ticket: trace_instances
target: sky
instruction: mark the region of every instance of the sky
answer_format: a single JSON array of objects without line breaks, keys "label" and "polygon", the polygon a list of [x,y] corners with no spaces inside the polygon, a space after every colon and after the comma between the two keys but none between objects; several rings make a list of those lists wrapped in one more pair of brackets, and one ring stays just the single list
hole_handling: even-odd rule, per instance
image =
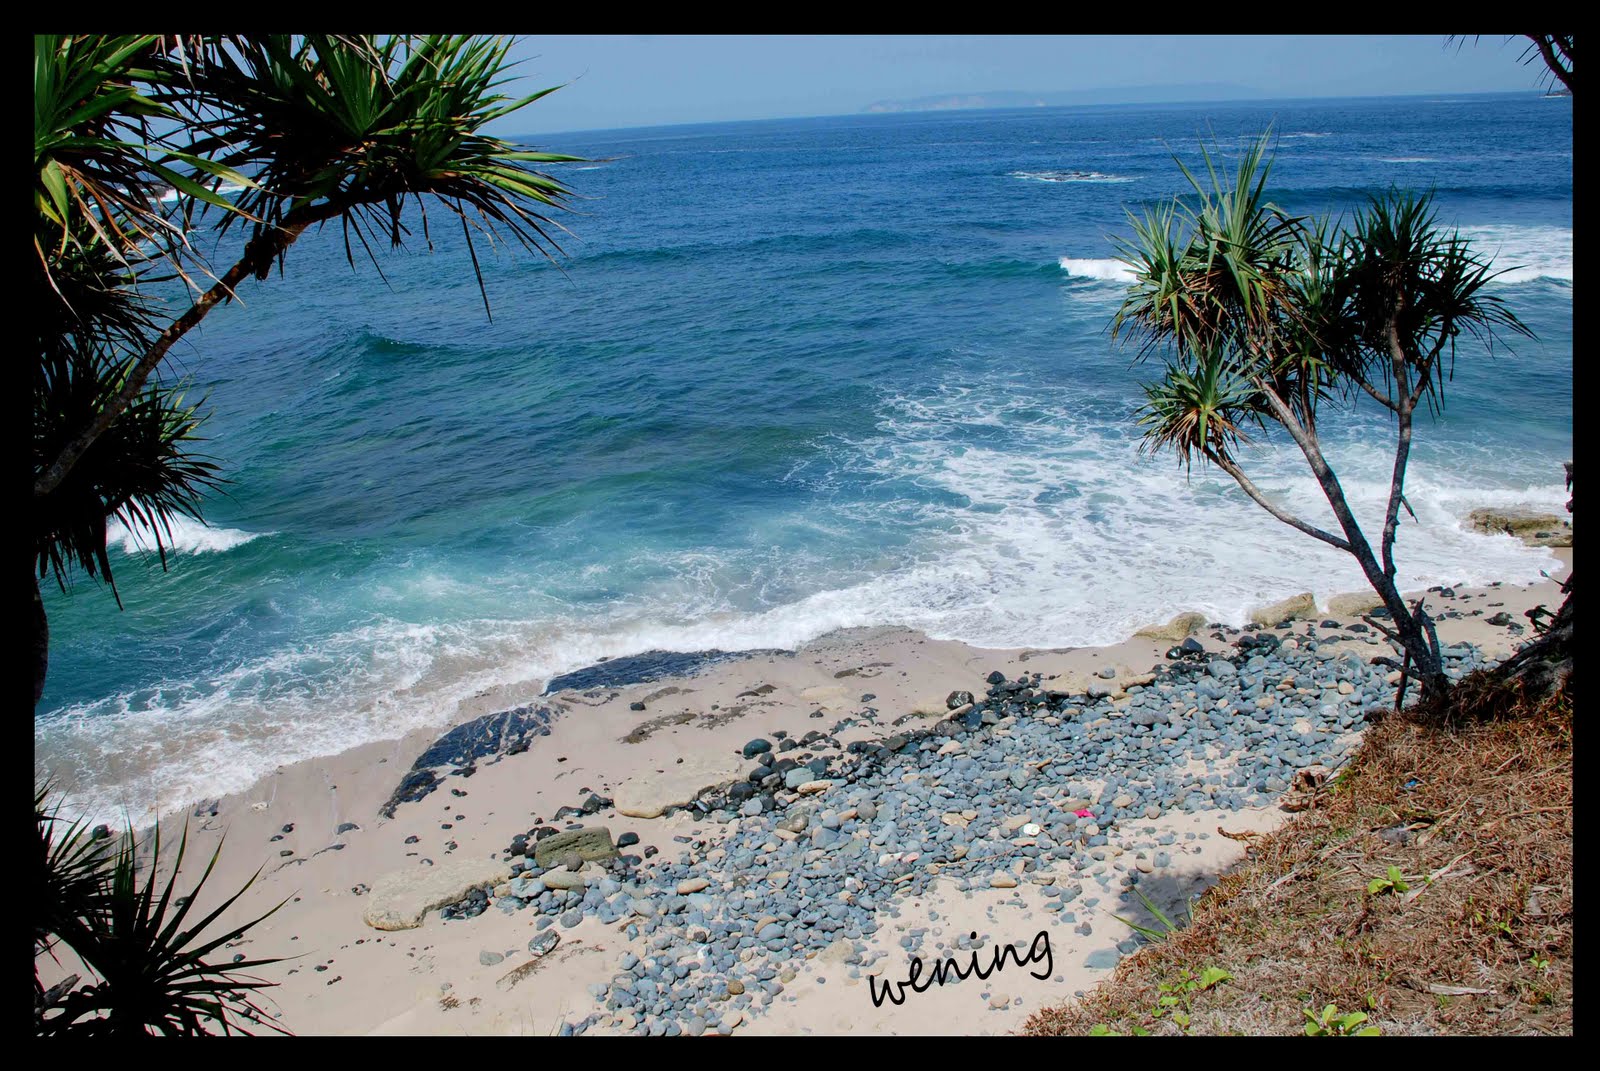
[{"label": "sky", "polygon": [[[1524,43],[1498,34],[1447,46],[1444,34],[1413,36],[748,36],[543,36],[519,38],[512,50],[520,77],[510,91],[528,92],[566,83],[563,89],[491,128],[500,135],[858,113],[876,101],[959,93],[1105,91],[1113,104],[1117,87],[1230,83],[1272,98],[1520,91],[1542,88],[1543,66],[1520,63]],[[1171,100],[1196,99],[1196,90],[1178,89]]]}]

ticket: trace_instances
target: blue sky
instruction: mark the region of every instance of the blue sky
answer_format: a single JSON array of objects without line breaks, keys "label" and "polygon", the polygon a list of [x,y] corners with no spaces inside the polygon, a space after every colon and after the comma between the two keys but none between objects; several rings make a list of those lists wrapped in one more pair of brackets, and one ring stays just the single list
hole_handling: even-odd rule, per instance
[{"label": "blue sky", "polygon": [[877,100],[996,91],[1061,92],[1158,85],[1237,84],[1276,97],[1519,91],[1540,88],[1543,67],[1521,65],[1522,42],[1489,35],[1458,49],[1441,34],[1424,36],[788,36],[545,36],[521,38],[514,48],[521,91],[570,82],[557,93],[498,125],[500,134],[531,134],[665,124],[858,113]]}]

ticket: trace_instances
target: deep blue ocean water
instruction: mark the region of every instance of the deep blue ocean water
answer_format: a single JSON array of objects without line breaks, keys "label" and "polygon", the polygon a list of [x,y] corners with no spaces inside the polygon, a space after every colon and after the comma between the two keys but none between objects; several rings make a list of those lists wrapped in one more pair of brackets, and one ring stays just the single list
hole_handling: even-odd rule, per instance
[{"label": "deep blue ocean water", "polygon": [[[250,285],[175,352],[174,368],[210,399],[207,452],[225,461],[231,487],[207,506],[208,529],[184,525],[166,574],[125,535],[113,554],[125,611],[91,581],[45,594],[52,625],[51,677],[36,723],[36,763],[69,779],[81,807],[104,814],[240,789],[278,764],[449,721],[459,700],[493,684],[524,681],[531,696],[551,673],[648,648],[791,646],[838,627],[897,623],[983,646],[1106,644],[1185,608],[1236,622],[1257,602],[1309,589],[1321,597],[1365,586],[1352,561],[1267,517],[1222,475],[1139,455],[1133,419],[1141,373],[1106,334],[1122,288],[1108,236],[1127,232],[1123,213],[1174,195],[1203,134],[1230,151],[1271,124],[1279,137],[1272,195],[1296,212],[1343,211],[1393,184],[1436,190],[1442,214],[1511,271],[1495,287],[1539,336],[1506,352],[1461,351],[1444,418],[1421,426],[1408,492],[1421,523],[1403,526],[1398,554],[1405,585],[1533,580],[1554,558],[1508,539],[1463,533],[1458,517],[1479,504],[1564,504],[1560,463],[1572,454],[1572,123],[1570,102],[1529,95],[904,114],[572,134],[530,141],[604,162],[560,169],[581,199],[559,269],[525,254],[482,255],[495,318],[487,321],[458,228],[434,216],[435,248],[379,256],[388,284],[360,256],[351,271],[337,230],[306,236],[289,252],[287,277]],[[1332,459],[1366,518],[1378,516],[1393,444],[1389,425],[1368,409],[1330,429]],[[1328,516],[1297,455],[1266,443],[1248,458],[1259,482],[1312,517]]]}]

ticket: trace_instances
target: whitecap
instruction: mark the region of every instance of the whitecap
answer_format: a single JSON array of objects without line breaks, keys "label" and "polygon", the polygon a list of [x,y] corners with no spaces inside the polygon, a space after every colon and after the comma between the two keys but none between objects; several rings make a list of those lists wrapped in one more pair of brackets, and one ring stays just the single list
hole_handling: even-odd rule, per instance
[{"label": "whitecap", "polygon": [[1125,183],[1135,181],[1132,177],[1101,173],[1096,171],[1060,170],[1020,171],[1009,172],[1009,177],[1031,181],[1054,183]]},{"label": "whitecap", "polygon": [[1543,280],[1551,280],[1571,283],[1573,278],[1573,234],[1570,228],[1543,225],[1475,225],[1459,227],[1460,234],[1471,241],[1475,250],[1490,257],[1495,270],[1505,270],[1497,278],[1497,282],[1514,284]]},{"label": "whitecap", "polygon": [[[170,520],[170,532],[162,530],[160,541],[168,553],[212,553],[228,551],[258,538],[263,534],[213,526],[178,515]],[[157,545],[155,535],[137,521],[132,529],[118,520],[113,520],[107,527],[107,546],[114,546],[129,554],[154,551]]]},{"label": "whitecap", "polygon": [[1135,277],[1131,268],[1121,261],[1108,258],[1077,258],[1063,257],[1059,259],[1059,267],[1070,276],[1076,278],[1112,282],[1131,282]]}]

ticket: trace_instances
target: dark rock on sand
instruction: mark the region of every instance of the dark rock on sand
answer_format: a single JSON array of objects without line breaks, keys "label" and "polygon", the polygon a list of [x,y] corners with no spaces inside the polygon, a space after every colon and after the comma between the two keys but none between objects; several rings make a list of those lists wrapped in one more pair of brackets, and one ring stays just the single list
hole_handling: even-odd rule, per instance
[{"label": "dark rock on sand", "polygon": [[419,801],[431,793],[440,783],[439,770],[450,768],[452,773],[464,775],[480,760],[525,751],[530,740],[535,736],[548,734],[553,712],[547,707],[524,706],[484,716],[456,727],[441,737],[418,758],[379,813],[386,818],[393,818],[396,809],[401,803]]},{"label": "dark rock on sand", "polygon": [[679,652],[656,650],[609,660],[552,678],[547,684],[544,694],[550,695],[563,691],[583,691],[600,688],[613,688],[642,683],[649,683],[668,677],[690,676],[709,666],[724,662],[766,655],[783,655],[792,657],[794,652],[770,649],[729,652],[714,649],[697,652]]}]

